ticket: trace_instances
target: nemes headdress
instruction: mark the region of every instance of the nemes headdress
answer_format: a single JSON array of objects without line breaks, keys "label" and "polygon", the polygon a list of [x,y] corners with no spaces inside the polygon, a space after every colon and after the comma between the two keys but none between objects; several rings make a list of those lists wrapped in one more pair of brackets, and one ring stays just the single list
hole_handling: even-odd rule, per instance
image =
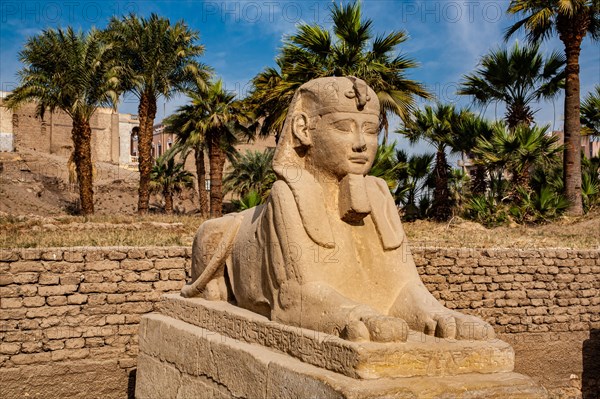
[{"label": "nemes headdress", "polygon": [[[281,135],[273,158],[273,168],[279,179],[284,180],[292,191],[307,233],[316,244],[325,247],[333,247],[335,242],[325,209],[323,194],[321,187],[306,167],[303,147],[294,136],[292,129],[294,116],[298,112],[303,112],[313,121],[322,116],[333,112],[371,114],[379,116],[380,106],[376,93],[362,80],[351,76],[349,77],[330,77],[314,79],[301,86],[296,92],[291,102]],[[371,215],[382,237],[384,248],[389,249],[398,248],[403,240],[391,230],[402,230],[400,225],[389,226],[384,220],[387,216],[380,212],[395,212],[395,210],[381,210],[374,207]],[[377,195],[381,189],[374,179],[369,179],[367,190],[370,200],[373,195]],[[316,201],[320,206],[315,206]]]}]

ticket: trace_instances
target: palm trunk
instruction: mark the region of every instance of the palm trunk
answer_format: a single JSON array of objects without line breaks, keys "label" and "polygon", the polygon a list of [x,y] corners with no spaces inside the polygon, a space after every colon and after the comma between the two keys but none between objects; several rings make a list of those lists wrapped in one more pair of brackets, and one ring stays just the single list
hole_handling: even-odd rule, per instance
[{"label": "palm trunk", "polygon": [[93,185],[93,171],[91,155],[91,128],[88,120],[81,118],[73,118],[72,137],[74,145],[74,160],[77,172],[77,179],[79,187],[80,200],[81,204],[81,212],[85,215],[94,214]]},{"label": "palm trunk", "polygon": [[195,151],[195,160],[197,177],[199,198],[199,208],[201,216],[206,218],[209,213],[209,207],[208,194],[206,188],[205,164],[204,157],[204,152],[199,146]]},{"label": "palm trunk", "polygon": [[225,161],[223,151],[220,146],[220,142],[218,133],[212,133],[209,142],[210,183],[210,216],[213,218],[222,216],[222,204],[223,200],[222,185],[223,170]]},{"label": "palm trunk", "polygon": [[566,45],[566,54],[567,58],[565,92],[564,119],[564,145],[563,172],[565,195],[570,203],[567,213],[574,216],[583,214],[583,208],[581,190],[582,183],[581,172],[581,144],[580,121],[580,95],[579,64],[580,44]]},{"label": "palm trunk", "polygon": [[581,189],[582,185],[581,166],[580,100],[579,59],[582,41],[586,34],[591,19],[587,12],[580,12],[570,16],[561,13],[557,19],[557,28],[559,36],[565,47],[566,65],[564,116],[564,148],[563,167],[564,193],[570,204],[567,213],[572,216],[583,215],[583,209]]},{"label": "palm trunk", "polygon": [[164,191],[163,189],[163,195],[165,199],[165,208],[164,206],[165,213],[170,214],[174,213],[173,212],[173,193],[169,190],[165,189]]},{"label": "palm trunk", "polygon": [[433,195],[432,214],[433,218],[439,221],[445,221],[449,219],[451,215],[451,209],[448,184],[448,167],[445,153],[443,148],[439,148],[436,155],[435,176],[435,186]]},{"label": "palm trunk", "polygon": [[149,206],[150,191],[149,187],[150,177],[153,161],[151,153],[153,133],[153,125],[156,112],[156,99],[154,93],[146,92],[142,94],[138,111],[139,113],[139,118],[138,153],[140,180],[138,192],[138,214],[147,214]]}]

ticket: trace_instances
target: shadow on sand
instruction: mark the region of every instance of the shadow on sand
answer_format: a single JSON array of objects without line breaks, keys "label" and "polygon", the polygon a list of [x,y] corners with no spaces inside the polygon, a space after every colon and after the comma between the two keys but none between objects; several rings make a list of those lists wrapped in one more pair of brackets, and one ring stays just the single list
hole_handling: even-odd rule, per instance
[{"label": "shadow on sand", "polygon": [[136,375],[136,369],[134,369],[129,372],[128,379],[128,392],[127,398],[130,399],[135,399],[135,395]]},{"label": "shadow on sand", "polygon": [[582,393],[583,399],[596,399],[600,398],[600,329],[592,329],[590,332],[590,337],[583,342],[582,351],[583,364],[582,383]]}]

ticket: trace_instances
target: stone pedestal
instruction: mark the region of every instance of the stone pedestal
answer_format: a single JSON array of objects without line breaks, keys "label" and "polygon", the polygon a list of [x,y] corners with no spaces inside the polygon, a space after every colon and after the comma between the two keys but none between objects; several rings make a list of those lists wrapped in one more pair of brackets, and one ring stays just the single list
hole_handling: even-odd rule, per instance
[{"label": "stone pedestal", "polygon": [[407,342],[390,344],[349,342],[327,334],[283,325],[248,311],[223,302],[211,302],[200,299],[185,299],[176,294],[163,297],[160,314],[149,314],[142,318],[139,335],[140,354],[138,360],[136,398],[320,398],[547,398],[546,392],[529,378],[513,372],[514,352],[509,345],[499,340],[491,342],[440,340],[414,332]]}]

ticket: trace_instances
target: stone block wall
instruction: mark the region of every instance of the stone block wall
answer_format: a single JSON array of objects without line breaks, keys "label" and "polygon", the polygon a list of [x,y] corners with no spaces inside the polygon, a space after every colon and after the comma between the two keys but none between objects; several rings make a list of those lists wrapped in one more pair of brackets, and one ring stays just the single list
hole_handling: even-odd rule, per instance
[{"label": "stone block wall", "polygon": [[[44,397],[89,397],[89,392],[101,392],[100,397],[125,397],[128,388],[130,372],[137,362],[137,331],[140,317],[145,313],[154,311],[162,293],[178,292],[183,284],[191,250],[183,248],[78,248],[74,249],[46,249],[0,250],[0,384],[8,397],[21,397],[25,394]],[[62,383],[56,380],[66,379],[69,389],[59,392],[48,388]],[[23,378],[32,380],[27,384],[22,384]]]},{"label": "stone block wall", "polygon": [[492,324],[498,333],[523,333],[586,331],[600,328],[600,250],[520,250],[502,249],[480,250],[466,249],[424,248],[414,250],[414,258],[423,281],[434,295],[447,307],[479,315]]},{"label": "stone block wall", "polygon": [[[162,293],[178,292],[189,273],[191,249],[179,247],[163,248],[93,248],[0,250],[0,384],[10,397],[21,397],[25,394],[42,397],[85,397],[91,390],[104,398],[123,397],[132,389],[137,353],[137,329],[141,315],[156,310]],[[584,392],[597,392],[600,367],[600,250],[545,250],[413,248],[413,256],[424,282],[437,298],[449,308],[481,316],[493,324],[500,337],[513,345],[516,351],[517,371],[531,375],[547,387],[583,387]]]}]

